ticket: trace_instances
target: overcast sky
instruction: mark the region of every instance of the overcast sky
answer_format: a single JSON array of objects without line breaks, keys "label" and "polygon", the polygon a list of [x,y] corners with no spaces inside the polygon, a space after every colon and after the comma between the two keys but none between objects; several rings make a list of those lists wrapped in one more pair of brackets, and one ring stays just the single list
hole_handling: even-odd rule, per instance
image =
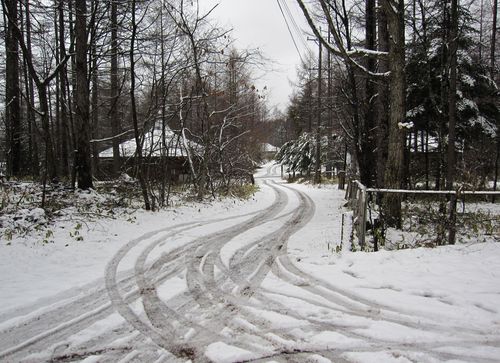
[{"label": "overcast sky", "polygon": [[[288,98],[292,91],[290,80],[295,80],[296,68],[300,62],[300,58],[281,14],[280,9],[276,0],[200,0],[200,4],[206,9],[218,4],[211,16],[222,26],[227,26],[233,29],[232,37],[236,40],[236,48],[259,48],[265,56],[273,62],[269,65],[273,70],[265,74],[257,83],[258,89],[267,86],[270,106],[275,105],[284,110],[288,102]],[[306,23],[294,0],[281,0],[286,2],[297,24],[303,29],[307,29]],[[297,38],[299,48],[304,55],[305,48]]]}]

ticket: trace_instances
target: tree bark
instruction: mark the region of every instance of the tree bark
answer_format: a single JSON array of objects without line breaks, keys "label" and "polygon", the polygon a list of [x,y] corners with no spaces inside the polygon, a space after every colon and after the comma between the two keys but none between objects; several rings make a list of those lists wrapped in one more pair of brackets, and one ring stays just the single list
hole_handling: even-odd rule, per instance
[{"label": "tree bark", "polygon": [[[120,122],[118,116],[118,100],[119,96],[118,75],[118,32],[117,9],[117,1],[111,1],[111,14],[110,18],[111,24],[111,65],[110,74],[111,108],[110,110],[111,126],[113,136],[119,135],[121,131],[120,126]],[[118,174],[121,166],[119,149],[120,139],[114,137],[112,141],[113,155],[113,173]]]},{"label": "tree bark", "polygon": [[[376,155],[377,161],[376,165],[377,169],[377,187],[381,188],[384,187],[384,176],[387,157],[388,113],[389,106],[388,97],[389,91],[387,81],[379,81],[377,86],[378,90],[378,96],[376,101],[377,107],[377,151]],[[389,36],[387,26],[387,21],[384,10],[382,11],[382,0],[378,0],[377,26],[378,28],[378,51],[389,52]],[[389,65],[387,61],[381,58],[378,63],[379,72],[384,73],[389,71]]]},{"label": "tree bark", "polygon": [[[69,176],[70,170],[69,154],[70,140],[68,112],[67,83],[67,67],[63,67],[59,76],[60,102],[60,119],[62,128],[61,129],[60,139],[61,147],[60,151],[61,153],[61,174],[65,176]],[[66,56],[65,37],[65,28],[64,5],[63,1],[58,1],[59,33],[59,62],[62,62]]]},{"label": "tree bark", "polygon": [[5,39],[6,60],[5,69],[6,74],[5,85],[5,110],[7,145],[7,174],[13,176],[20,176],[22,173],[22,145],[21,140],[22,136],[20,98],[21,95],[19,83],[19,60],[18,56],[19,50],[18,40],[16,36],[16,27],[18,27],[18,0],[3,0],[6,9],[8,13],[9,20],[6,24]]},{"label": "tree bark", "polygon": [[455,152],[456,132],[456,119],[457,109],[456,105],[457,95],[457,52],[458,46],[457,42],[458,30],[458,0],[451,0],[451,25],[449,43],[449,82],[448,105],[448,136],[447,159],[447,168],[446,189],[452,190],[454,186],[456,170],[456,156]]},{"label": "tree bark", "polygon": [[[30,76],[36,85],[39,97],[39,104],[44,142],[45,144],[45,172],[44,183],[45,183],[47,175],[52,181],[57,175],[56,161],[50,127],[50,114],[48,94],[48,85],[57,75],[64,63],[58,65],[52,74],[48,76],[42,81],[39,77],[32,60],[34,60],[31,48],[31,44],[26,44],[24,41],[24,37],[19,28],[12,20],[6,7],[5,0],[2,0],[2,7],[10,25],[12,25],[13,34],[17,39],[22,50],[24,59]],[[29,21],[29,13],[28,11],[26,21]]]},{"label": "tree bark", "polygon": [[[389,125],[388,158],[385,171],[385,188],[401,189],[403,176],[404,148],[404,128],[399,124],[404,122],[405,118],[405,105],[406,85],[404,68],[405,64],[404,12],[404,0],[383,0],[383,6],[387,19],[389,35],[389,63],[390,73],[389,94]],[[384,210],[386,225],[394,227],[401,228],[401,195],[391,193],[386,196],[384,200]]]},{"label": "tree bark", "polygon": [[[98,67],[98,62],[96,45],[94,42],[92,45],[92,68],[91,77],[92,81],[91,112],[91,118],[92,122],[91,133],[92,139],[99,139],[99,124],[98,95],[99,90]],[[97,143],[93,143],[92,148],[92,166],[93,174],[96,175],[99,173],[99,151]],[[95,39],[92,41],[95,42]]]},{"label": "tree bark", "polygon": [[136,145],[136,158],[137,174],[144,201],[146,210],[151,210],[151,206],[146,183],[144,178],[143,157],[142,153],[143,137],[141,137],[138,125],[138,119],[136,106],[135,89],[136,76],[135,71],[135,45],[137,30],[136,15],[135,17],[136,7],[136,1],[132,0],[131,5],[132,31],[130,41],[130,50],[129,54],[130,62],[130,91],[131,109]]},{"label": "tree bark", "polygon": [[[30,158],[31,170],[33,177],[39,177],[40,173],[39,151],[38,144],[39,140],[38,135],[39,131],[36,123],[35,106],[35,90],[33,78],[30,76],[27,59],[23,57],[24,59],[23,63],[24,67],[25,87],[25,91],[28,99],[27,116],[30,145],[30,150],[29,154]],[[25,22],[26,43],[27,49],[31,49],[31,31],[30,8],[29,2],[26,2],[25,7]]]},{"label": "tree bark", "polygon": [[[375,101],[375,88],[373,80],[367,75],[365,75],[364,119],[364,123],[361,128],[361,159],[360,165],[365,171],[365,176],[361,182],[368,187],[372,187],[376,178],[375,149],[376,139],[374,129],[376,116]],[[376,44],[376,31],[375,0],[367,0],[365,7],[365,45],[367,49],[375,50]],[[366,61],[366,68],[371,72],[376,72],[376,60],[373,56],[369,56]]]},{"label": "tree bark", "polygon": [[[490,59],[490,75],[492,80],[495,80],[496,70],[496,58],[495,60],[496,52],[496,44],[497,22],[498,0],[493,0],[493,19],[491,40]],[[498,184],[499,165],[500,159],[500,130],[497,130],[496,141],[496,153],[495,164],[494,181],[493,190],[496,191]],[[495,196],[492,201],[495,202]]]},{"label": "tree bark", "polygon": [[75,0],[75,7],[76,20],[75,25],[75,44],[76,52],[75,67],[76,85],[75,96],[76,100],[75,105],[75,116],[77,136],[76,170],[77,176],[78,188],[85,190],[93,187],[92,176],[90,152],[90,128],[89,105],[89,94],[87,74],[87,52],[88,48],[86,19],[87,17],[87,7],[86,0]]}]

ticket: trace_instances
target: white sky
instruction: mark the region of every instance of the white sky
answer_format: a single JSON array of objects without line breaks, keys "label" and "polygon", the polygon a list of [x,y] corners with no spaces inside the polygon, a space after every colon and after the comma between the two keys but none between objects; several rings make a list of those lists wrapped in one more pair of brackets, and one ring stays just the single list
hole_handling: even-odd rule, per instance
[{"label": "white sky", "polygon": [[[232,36],[236,41],[235,46],[240,49],[245,48],[259,48],[265,57],[271,60],[269,67],[273,70],[266,73],[257,83],[257,87],[261,89],[266,85],[268,89],[269,107],[276,105],[283,111],[293,90],[289,80],[295,80],[296,69],[300,62],[300,58],[287,29],[276,0],[199,0],[202,7],[209,10],[214,5],[219,4],[211,16],[222,26],[227,26],[233,29]],[[302,29],[307,30],[307,24],[294,0],[281,0],[286,2],[296,22]],[[303,56],[306,52],[304,46],[296,39]],[[314,43],[309,44],[314,49]]]}]

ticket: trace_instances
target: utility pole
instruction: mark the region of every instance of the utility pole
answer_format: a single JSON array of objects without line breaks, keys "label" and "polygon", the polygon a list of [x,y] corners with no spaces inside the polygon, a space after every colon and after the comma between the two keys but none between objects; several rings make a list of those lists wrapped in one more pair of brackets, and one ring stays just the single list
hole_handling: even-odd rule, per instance
[{"label": "utility pole", "polygon": [[[315,150],[315,165],[314,184],[321,184],[321,127],[322,105],[321,95],[322,89],[322,44],[318,39],[314,38],[308,38],[309,41],[313,41],[317,42],[319,47],[318,56],[318,68],[317,91],[317,123],[315,133],[315,141],[316,145]],[[310,111],[309,119],[311,120],[312,116]],[[311,124],[309,127],[310,131],[312,131]],[[311,102],[311,98],[309,98],[309,102]],[[320,30],[321,33],[321,27]]]},{"label": "utility pole", "polygon": [[[327,178],[332,179],[333,177],[333,155],[332,151],[333,145],[333,123],[332,100],[332,69],[331,53],[327,51],[327,98],[328,116],[327,129],[327,151],[326,172]],[[331,32],[329,28],[328,33],[328,43],[331,44]]]},{"label": "utility pole", "polygon": [[320,41],[318,41],[319,47],[318,66],[317,103],[317,114],[316,137],[316,152],[315,169],[314,184],[320,184],[321,182],[321,124],[322,104],[321,100],[322,84],[322,45]]}]

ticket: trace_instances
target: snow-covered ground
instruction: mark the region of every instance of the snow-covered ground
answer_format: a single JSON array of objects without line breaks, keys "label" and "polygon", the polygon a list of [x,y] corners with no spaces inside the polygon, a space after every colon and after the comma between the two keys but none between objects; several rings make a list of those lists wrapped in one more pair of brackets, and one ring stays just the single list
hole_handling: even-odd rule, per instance
[{"label": "snow-covered ground", "polygon": [[68,233],[74,230],[74,223],[62,222],[53,228],[52,243],[42,243],[35,237],[0,242],[0,361],[170,362],[195,361],[233,362],[500,362],[500,243],[480,243],[436,248],[370,253],[348,251],[349,222],[347,217],[341,252],[336,252],[341,242],[341,224],[344,202],[343,193],[332,186],[313,187],[309,185],[287,184],[277,178],[278,167],[268,164],[256,176],[260,189],[250,201],[229,200],[183,206],[155,213],[137,212],[133,221],[104,219],[83,225],[78,231],[83,240],[76,241]]}]

